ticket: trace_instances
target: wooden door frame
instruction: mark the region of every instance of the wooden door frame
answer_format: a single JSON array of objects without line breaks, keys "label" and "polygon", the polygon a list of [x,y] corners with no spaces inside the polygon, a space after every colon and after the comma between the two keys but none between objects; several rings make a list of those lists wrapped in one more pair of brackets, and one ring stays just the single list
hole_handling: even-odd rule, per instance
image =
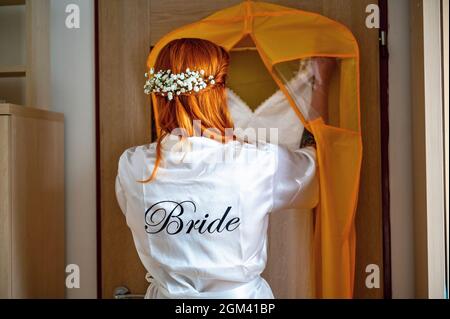
[{"label": "wooden door frame", "polygon": [[[388,0],[378,0],[380,11],[380,55],[379,82],[380,80],[380,119],[381,167],[382,222],[383,274],[383,296],[386,300],[392,298],[391,265],[390,204],[389,171],[389,97],[388,93],[389,83],[389,56],[387,47],[388,23]],[[102,298],[102,251],[101,242],[102,238],[101,219],[101,186],[100,135],[100,71],[99,28],[99,0],[94,0],[95,40],[95,88],[96,92],[95,105],[95,127],[96,149],[96,186],[97,210],[96,214],[97,224],[97,292],[98,298]],[[385,43],[381,41],[382,37],[384,37]]]},{"label": "wooden door frame", "polygon": [[382,207],[382,220],[383,242],[383,295],[385,299],[392,299],[392,286],[391,251],[391,236],[390,213],[390,184],[389,161],[389,70],[388,34],[388,0],[379,0],[380,16],[380,51],[379,55],[380,59],[380,70],[379,74],[380,84],[380,127],[381,159],[381,185]]}]

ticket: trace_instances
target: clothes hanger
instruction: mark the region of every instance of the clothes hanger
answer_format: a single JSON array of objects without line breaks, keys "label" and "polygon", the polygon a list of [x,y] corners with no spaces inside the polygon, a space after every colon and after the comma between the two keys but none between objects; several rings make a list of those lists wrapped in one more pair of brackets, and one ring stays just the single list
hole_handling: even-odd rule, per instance
[{"label": "clothes hanger", "polygon": [[255,47],[249,46],[245,46],[247,47],[235,47],[231,49],[232,52],[247,51],[257,51],[257,48]]},{"label": "clothes hanger", "polygon": [[231,51],[257,51],[256,45],[255,44],[253,40],[249,35],[246,35],[238,41],[232,49],[231,47]]}]

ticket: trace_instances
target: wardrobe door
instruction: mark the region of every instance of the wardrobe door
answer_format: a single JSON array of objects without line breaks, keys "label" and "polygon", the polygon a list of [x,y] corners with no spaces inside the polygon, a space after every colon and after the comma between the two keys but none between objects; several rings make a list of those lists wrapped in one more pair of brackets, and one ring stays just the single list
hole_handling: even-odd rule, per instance
[{"label": "wardrobe door", "polygon": [[39,112],[40,116],[25,111],[23,116],[19,115],[11,115],[11,215],[11,248],[12,298],[65,298],[65,239],[64,196],[64,124],[62,115],[43,111]]},{"label": "wardrobe door", "polygon": [[124,217],[116,201],[115,182],[118,160],[123,151],[132,146],[144,144],[150,142],[150,106],[143,92],[145,65],[150,46],[150,2],[145,0],[99,0],[98,4],[99,44],[99,99],[98,122],[100,159],[100,219],[97,224],[101,227],[98,245],[100,256],[98,263],[101,270],[99,274],[100,297],[113,299],[115,287],[125,287],[134,293],[144,294],[148,284],[145,279],[145,270],[140,262],[129,230]]},{"label": "wardrobe door", "polygon": [[[99,48],[99,124],[100,210],[99,262],[101,297],[112,298],[116,287],[127,286],[132,293],[144,293],[148,283],[144,279],[145,272],[138,259],[131,236],[115,199],[114,184],[119,156],[127,147],[146,143],[151,140],[151,111],[149,101],[142,92],[146,60],[151,45],[155,44],[163,35],[178,27],[197,21],[219,10],[242,2],[238,0],[197,1],[189,2],[178,0],[163,1],[151,0],[98,0]],[[270,2],[322,14],[347,26],[353,33],[358,41],[361,52],[361,120],[364,149],[358,207],[356,218],[357,234],[355,285],[354,295],[358,298],[383,298],[383,282],[379,288],[370,289],[365,286],[366,265],[373,264],[380,266],[380,278],[383,278],[383,245],[381,191],[379,71],[379,37],[377,29],[368,29],[365,23],[367,6],[378,2],[371,0],[279,0]],[[286,287],[283,296],[292,296],[296,289],[294,281],[287,280],[277,286]],[[269,276],[275,276],[284,270],[271,266]]]}]

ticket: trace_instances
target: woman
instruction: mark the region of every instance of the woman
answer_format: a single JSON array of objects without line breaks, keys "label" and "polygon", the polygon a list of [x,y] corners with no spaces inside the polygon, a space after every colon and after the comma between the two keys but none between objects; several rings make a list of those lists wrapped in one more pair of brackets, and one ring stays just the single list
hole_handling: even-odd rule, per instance
[{"label": "woman", "polygon": [[233,124],[228,111],[225,89],[229,56],[224,49],[206,40],[194,39],[179,39],[168,43],[161,51],[146,83],[145,93],[155,94],[160,135],[156,143],[130,148],[120,157],[116,185],[117,199],[132,233],[138,253],[146,269],[153,276],[148,276],[150,284],[145,298],[274,298],[270,286],[260,275],[265,267],[266,261],[268,214],[291,208],[312,208],[318,203],[318,180],[316,174],[315,149],[311,146],[292,151],[270,143],[249,143],[238,139],[233,133]]}]

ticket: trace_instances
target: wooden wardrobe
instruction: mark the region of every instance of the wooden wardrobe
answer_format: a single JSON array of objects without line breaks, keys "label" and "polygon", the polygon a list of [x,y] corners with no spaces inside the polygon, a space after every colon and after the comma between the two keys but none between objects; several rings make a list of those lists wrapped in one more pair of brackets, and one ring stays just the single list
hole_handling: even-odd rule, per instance
[{"label": "wooden wardrobe", "polygon": [[11,104],[0,104],[0,298],[65,298],[65,278],[64,185],[64,118],[62,114]]}]

